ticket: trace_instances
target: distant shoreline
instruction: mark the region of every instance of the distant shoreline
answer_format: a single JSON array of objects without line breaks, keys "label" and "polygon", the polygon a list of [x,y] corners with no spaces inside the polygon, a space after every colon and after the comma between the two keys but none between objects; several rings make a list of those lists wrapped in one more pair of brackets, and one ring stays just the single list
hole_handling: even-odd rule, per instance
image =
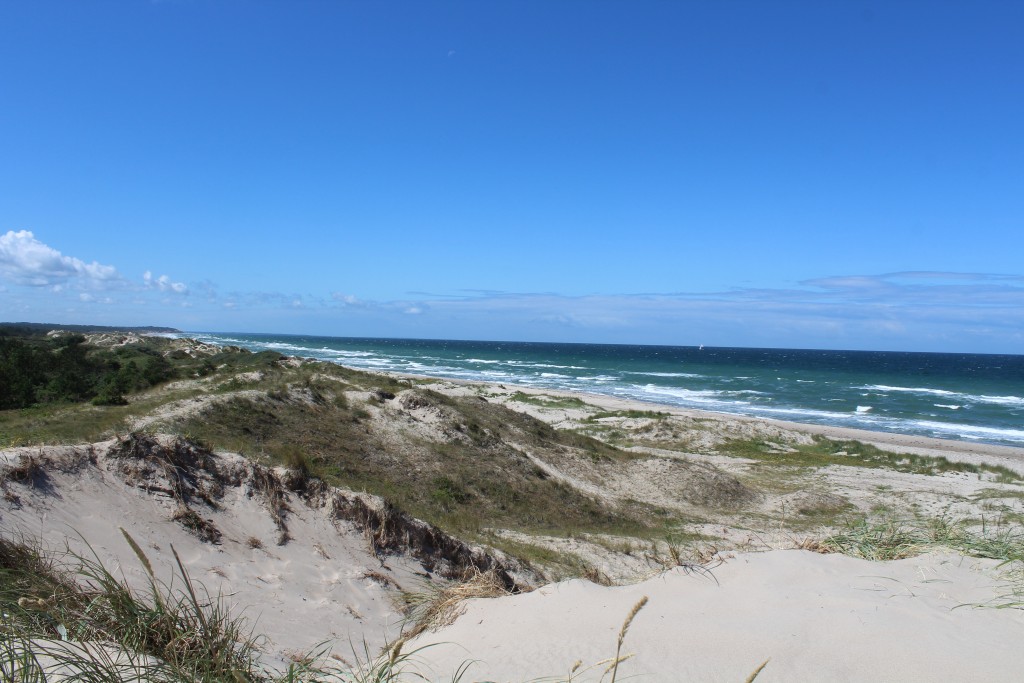
[{"label": "distant shoreline", "polygon": [[[1024,462],[1024,447],[978,440],[950,438],[807,422],[800,422],[765,416],[677,405],[631,397],[623,397],[583,390],[539,387],[517,382],[512,377],[505,380],[487,380],[455,378],[436,375],[382,369],[378,370],[342,363],[338,363],[358,370],[376,372],[387,375],[420,379],[441,379],[455,384],[493,386],[506,384],[526,393],[579,398],[589,403],[611,409],[638,410],[656,410],[673,414],[698,418],[778,425],[782,428],[837,440],[855,440],[873,444],[883,448],[930,455],[952,454],[996,457],[1017,462]],[[126,333],[171,335],[184,338],[192,338],[199,333],[184,332],[170,327],[140,326],[127,327],[90,325],[62,325],[46,323],[0,323],[0,332],[17,328],[42,333],[57,329],[83,333]],[[324,362],[339,362],[294,352],[282,351],[288,355]]]},{"label": "distant shoreline", "polygon": [[[1024,447],[1018,447],[994,444],[843,427],[794,422],[771,418],[689,408],[593,393],[551,389],[540,389],[508,382],[507,385],[525,394],[576,398],[606,410],[632,410],[649,411],[653,409],[673,415],[721,422],[770,424],[786,430],[820,436],[837,441],[857,441],[876,446],[884,450],[947,458],[954,461],[975,463],[998,461],[1024,473]],[[442,381],[457,385],[498,388],[506,383],[432,377],[433,376],[381,371],[379,374],[409,379]],[[312,359],[317,362],[330,362]]]}]

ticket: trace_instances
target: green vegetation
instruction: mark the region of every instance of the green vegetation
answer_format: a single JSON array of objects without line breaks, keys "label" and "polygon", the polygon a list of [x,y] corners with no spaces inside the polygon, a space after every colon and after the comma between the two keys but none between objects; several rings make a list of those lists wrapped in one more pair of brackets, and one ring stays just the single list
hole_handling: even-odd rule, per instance
[{"label": "green vegetation", "polygon": [[945,517],[929,519],[901,519],[891,516],[875,521],[860,521],[839,532],[818,540],[805,541],[801,547],[823,553],[837,553],[874,561],[899,560],[938,550],[948,550],[968,556],[998,560],[1006,583],[1003,593],[989,602],[972,606],[1000,609],[1009,608],[1024,609],[1024,527],[1017,521],[1001,518],[994,522],[984,521],[972,523],[968,520],[955,520]]},{"label": "green vegetation", "polygon": [[[61,566],[35,548],[0,538],[0,603],[4,617],[0,624],[4,636],[0,644],[0,676],[5,680],[45,680],[37,656],[48,655],[97,676],[96,680],[119,680],[122,673],[132,672],[147,680],[170,681],[202,680],[249,681],[261,680],[254,660],[256,641],[239,620],[231,617],[219,599],[200,596],[180,561],[177,565],[185,590],[172,591],[157,581],[147,558],[134,540],[124,534],[149,575],[149,590],[140,593],[110,573],[95,556],[68,555],[74,567]],[[106,642],[126,656],[120,657],[101,648],[74,648],[71,643]],[[44,646],[33,646],[36,639],[51,643]],[[54,635],[60,635],[63,642],[53,642]]]},{"label": "green vegetation", "polygon": [[[90,347],[78,338],[69,341],[62,337],[74,350],[71,357],[89,372],[68,372],[57,384],[66,386],[77,378],[86,377],[89,389],[73,400],[69,393],[60,400],[39,401],[25,408],[0,410],[0,446],[96,441],[129,431],[132,418],[149,415],[176,401],[254,386],[260,382],[238,380],[242,373],[271,373],[279,369],[280,354],[268,351],[256,354],[240,349],[223,350],[213,354],[193,356],[171,346],[171,340],[155,338],[110,349]],[[31,354],[43,354],[43,358],[20,375],[25,376],[36,373],[50,361],[48,346],[55,343],[48,339],[13,340],[0,338],[0,344],[12,341],[15,348],[29,348]],[[170,382],[174,379],[223,377],[223,382],[203,386],[193,383]],[[8,387],[0,370],[0,394]],[[39,373],[46,385],[46,373]]]},{"label": "green vegetation", "polygon": [[904,520],[889,518],[874,522],[863,521],[821,541],[819,549],[826,552],[835,552],[871,560],[893,560],[911,557],[939,548],[947,548],[969,556],[995,559],[1011,564],[1024,563],[1024,527],[1001,522],[970,525],[965,520],[955,521],[945,518],[925,520]]},{"label": "green vegetation", "polygon": [[0,410],[23,408],[39,404],[70,403],[91,400],[98,405],[117,405],[126,403],[125,395],[165,382],[176,375],[170,363],[163,355],[146,346],[133,345],[111,350],[89,349],[82,335],[68,334],[49,338],[45,337],[23,338],[0,337]]},{"label": "green vegetation", "polygon": [[[220,448],[293,465],[294,452],[304,454],[306,471],[328,483],[380,495],[406,511],[453,533],[475,535],[489,527],[513,528],[563,535],[577,531],[629,532],[642,533],[667,522],[640,503],[627,510],[614,509],[549,476],[511,442],[530,449],[575,451],[594,461],[620,461],[637,457],[572,431],[557,430],[542,421],[474,397],[453,398],[428,389],[414,389],[401,399],[410,405],[437,411],[443,415],[441,429],[451,435],[436,441],[411,434],[402,448],[397,450],[391,436],[377,432],[371,419],[374,411],[393,410],[396,399],[372,400],[364,404],[338,399],[339,385],[323,378],[304,378],[296,369],[287,375],[296,381],[280,385],[260,398],[234,396],[174,425],[175,430]],[[369,378],[341,368],[347,380],[345,386],[359,385]],[[382,377],[368,388],[378,391]],[[395,389],[408,389],[407,385],[393,385]]]},{"label": "green vegetation", "polygon": [[548,408],[567,408],[584,409],[592,406],[577,397],[559,397],[541,394],[528,394],[517,390],[508,400]]},{"label": "green vegetation", "polygon": [[927,456],[887,451],[871,445],[854,441],[838,441],[816,436],[811,444],[800,444],[784,447],[761,440],[731,440],[718,449],[725,455],[752,459],[766,465],[792,467],[818,468],[833,465],[842,465],[866,468],[882,468],[906,473],[932,475],[953,472],[976,474],[987,474],[1000,483],[1013,483],[1021,480],[1020,475],[1006,467],[995,465],[954,462],[940,456]]},{"label": "green vegetation", "polygon": [[662,420],[670,417],[670,413],[657,411],[637,410],[621,410],[617,411],[600,411],[590,416],[585,420],[589,423],[593,423],[606,418],[651,419],[658,420]]}]

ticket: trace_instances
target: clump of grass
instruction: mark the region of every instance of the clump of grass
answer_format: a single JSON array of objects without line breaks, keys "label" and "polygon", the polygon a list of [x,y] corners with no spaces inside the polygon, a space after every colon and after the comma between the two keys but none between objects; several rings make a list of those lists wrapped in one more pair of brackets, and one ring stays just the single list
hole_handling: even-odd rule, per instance
[{"label": "clump of grass", "polygon": [[946,548],[970,556],[999,560],[1007,586],[1005,593],[980,606],[996,608],[1024,609],[1024,525],[1000,522],[992,524],[986,522],[972,529],[967,523],[940,518],[925,522],[888,520],[875,523],[863,522],[845,531],[820,541],[805,542],[802,547],[820,552],[836,552],[871,560],[891,560],[907,558],[935,549]]},{"label": "clump of grass", "polygon": [[942,456],[928,456],[909,453],[896,453],[857,441],[838,441],[817,436],[810,444],[782,445],[755,439],[732,439],[722,445],[721,450],[724,454],[752,459],[766,464],[786,466],[821,467],[832,465],[844,465],[853,467],[882,468],[911,474],[938,475],[946,473],[960,473],[986,475],[998,483],[1012,483],[1021,481],[1022,477],[1013,470],[1001,465],[979,464],[952,461]]},{"label": "clump of grass", "polygon": [[196,511],[189,507],[182,505],[175,512],[172,516],[172,520],[178,522],[186,529],[202,541],[213,544],[220,544],[222,537],[220,530],[214,525],[212,521],[201,517]]},{"label": "clump of grass", "polygon": [[592,583],[603,586],[609,586],[613,585],[612,579],[603,571],[599,567],[591,566],[584,571],[583,578]]},{"label": "clump of grass", "polygon": [[1024,562],[1024,526],[1009,524],[983,524],[980,529],[973,529],[965,522],[941,518],[924,521],[914,520],[900,520],[891,518],[876,522],[863,521],[842,532],[829,536],[819,543],[817,549],[823,552],[835,552],[871,560],[889,560],[902,559],[940,548],[946,548],[972,556],[995,559],[1010,563]]},{"label": "clump of grass", "polygon": [[542,394],[528,394],[517,390],[509,399],[511,401],[549,408],[576,408],[580,409],[587,408],[588,404],[584,401],[576,397],[568,397],[553,396]]},{"label": "clump of grass", "polygon": [[286,468],[292,471],[301,482],[305,482],[314,476],[314,464],[310,456],[301,449],[291,445],[286,445],[282,450],[282,459]]},{"label": "clump of grass", "polygon": [[[96,683],[116,681],[155,681],[161,683],[195,683],[202,681],[233,683],[395,683],[408,680],[435,680],[417,669],[416,650],[405,652],[406,637],[374,657],[365,646],[363,654],[355,653],[355,665],[342,668],[325,665],[327,648],[294,657],[285,672],[268,671],[257,663],[259,638],[246,628],[244,620],[230,614],[219,597],[212,598],[191,577],[173,547],[177,585],[159,582],[151,561],[135,540],[122,529],[122,534],[144,568],[149,588],[136,590],[105,568],[94,552],[83,556],[66,550],[70,563],[65,565],[33,543],[0,537],[0,682],[41,683],[56,679]],[[470,663],[464,663],[451,678],[453,683],[461,679]]]},{"label": "clump of grass", "polygon": [[434,630],[450,624],[464,611],[464,601],[473,598],[492,598],[513,594],[496,571],[484,571],[474,570],[464,580],[444,585],[425,584],[422,590],[403,592],[402,597],[411,629],[405,634],[408,639],[428,630]]},{"label": "clump of grass", "polygon": [[[317,661],[326,659],[326,649],[302,661],[294,663],[285,676],[276,679],[274,683],[334,683],[402,683],[412,681],[440,680],[420,664],[418,655],[430,645],[406,652],[405,647],[410,637],[406,636],[385,647],[375,656],[363,642],[361,653],[352,645],[351,654],[354,664],[344,669],[317,665]],[[450,679],[452,683],[459,683],[473,662],[466,661],[456,668]]]},{"label": "clump of grass", "polygon": [[180,589],[159,583],[147,556],[128,534],[123,534],[145,569],[149,582],[149,589],[141,591],[129,587],[125,580],[114,576],[95,555],[81,555],[67,551],[74,568],[62,566],[31,545],[0,539],[0,605],[5,616],[4,629],[18,634],[19,639],[0,642],[0,667],[7,667],[4,680],[33,680],[31,676],[45,676],[39,661],[55,662],[54,666],[70,666],[82,680],[205,680],[254,681],[260,675],[255,658],[257,639],[245,628],[244,621],[231,615],[219,598],[211,598],[192,580],[178,556],[174,553]]}]

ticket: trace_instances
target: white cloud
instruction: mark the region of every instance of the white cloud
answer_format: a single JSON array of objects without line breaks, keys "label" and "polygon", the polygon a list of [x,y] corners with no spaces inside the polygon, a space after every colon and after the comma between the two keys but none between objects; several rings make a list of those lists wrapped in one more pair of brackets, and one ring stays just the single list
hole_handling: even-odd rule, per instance
[{"label": "white cloud", "polygon": [[32,232],[25,230],[17,231],[9,231],[0,237],[0,275],[18,284],[42,287],[46,286],[57,287],[70,280],[77,279],[94,284],[101,284],[120,279],[114,266],[102,265],[95,261],[87,263],[77,258],[63,255],[57,250],[37,240]]},{"label": "white cloud", "polygon": [[152,272],[147,270],[142,277],[147,288],[155,288],[162,292],[186,293],[188,289],[184,283],[176,282],[172,282],[168,275],[162,275],[157,278],[153,277]]},{"label": "white cloud", "polygon": [[90,302],[94,300],[94,298],[91,294],[87,293],[82,293],[79,295],[79,299],[84,302]]}]

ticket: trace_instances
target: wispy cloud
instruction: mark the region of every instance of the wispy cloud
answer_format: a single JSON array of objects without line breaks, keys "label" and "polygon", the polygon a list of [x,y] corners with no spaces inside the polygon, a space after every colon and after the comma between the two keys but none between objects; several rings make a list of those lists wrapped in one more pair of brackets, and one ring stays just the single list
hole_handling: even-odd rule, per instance
[{"label": "wispy cloud", "polygon": [[368,306],[368,302],[363,301],[354,295],[340,292],[332,292],[330,296],[331,300],[346,307],[364,307]]},{"label": "wispy cloud", "polygon": [[88,263],[78,258],[64,255],[59,251],[39,241],[32,232],[25,230],[17,231],[9,231],[0,237],[0,275],[16,284],[38,287],[61,285],[72,280],[98,285],[102,285],[121,279],[113,266],[103,265],[95,261]]}]

